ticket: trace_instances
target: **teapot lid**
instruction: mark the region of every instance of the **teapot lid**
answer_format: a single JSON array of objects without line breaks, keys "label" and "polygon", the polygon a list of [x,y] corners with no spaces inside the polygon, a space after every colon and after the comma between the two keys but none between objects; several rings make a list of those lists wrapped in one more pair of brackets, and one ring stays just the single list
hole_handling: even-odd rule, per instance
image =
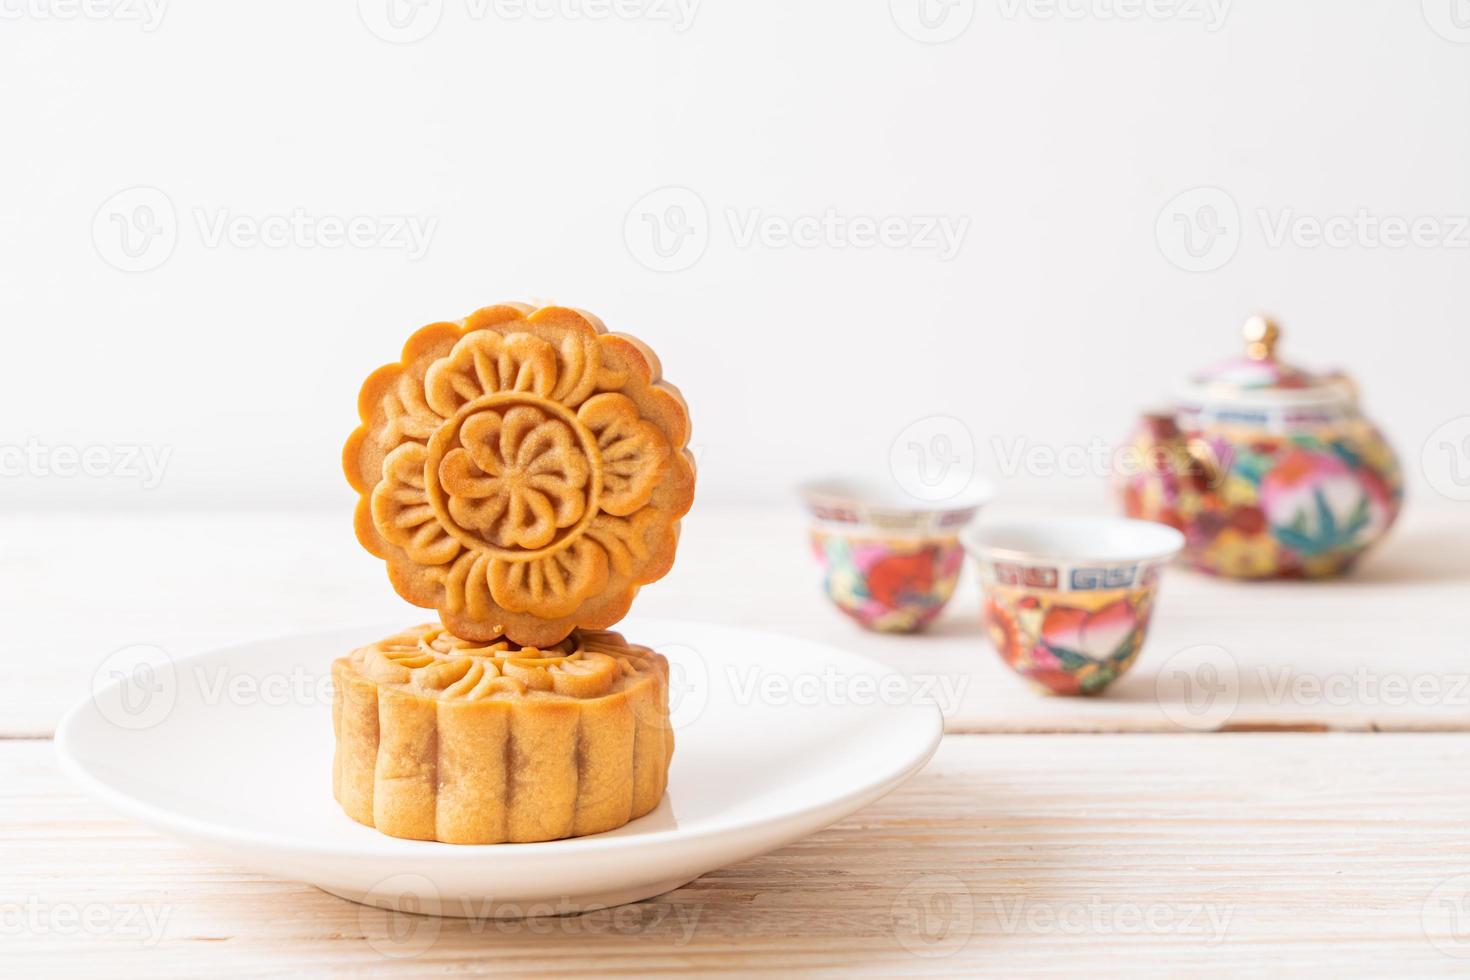
[{"label": "teapot lid", "polygon": [[1340,373],[1316,373],[1278,359],[1276,350],[1281,334],[1280,325],[1266,316],[1254,315],[1245,322],[1242,331],[1246,344],[1244,355],[1215,364],[1192,376],[1182,393],[1188,400],[1213,402],[1276,403],[1337,403],[1354,400],[1352,384]]}]

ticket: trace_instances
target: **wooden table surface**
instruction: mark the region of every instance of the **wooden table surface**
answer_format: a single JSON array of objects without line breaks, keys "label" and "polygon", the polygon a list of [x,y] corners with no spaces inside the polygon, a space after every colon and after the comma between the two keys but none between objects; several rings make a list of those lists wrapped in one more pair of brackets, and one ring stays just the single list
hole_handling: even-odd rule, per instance
[{"label": "wooden table surface", "polygon": [[885,661],[932,684],[950,731],[931,765],[902,789],[837,825],[780,851],[708,875],[660,899],[582,916],[516,922],[444,920],[389,914],[224,865],[116,815],[76,792],[57,772],[49,738],[64,707],[87,694],[95,666],[113,649],[155,643],[176,656],[228,642],[302,629],[427,617],[393,599],[379,564],[359,554],[341,514],[9,514],[0,519],[4,685],[0,689],[0,975],[228,976],[327,970],[374,974],[591,972],[1078,973],[1203,973],[1466,974],[1470,960],[1470,508],[1417,508],[1353,578],[1336,583],[1239,585],[1170,570],[1146,649],[1131,673],[1098,699],[1039,698],[1009,674],[983,640],[975,582],[966,576],[948,613],[926,637],[896,638],[863,634],[824,603],[796,513],[704,508],[689,519],[676,572],[639,596],[640,613],[756,626],[834,643]]}]

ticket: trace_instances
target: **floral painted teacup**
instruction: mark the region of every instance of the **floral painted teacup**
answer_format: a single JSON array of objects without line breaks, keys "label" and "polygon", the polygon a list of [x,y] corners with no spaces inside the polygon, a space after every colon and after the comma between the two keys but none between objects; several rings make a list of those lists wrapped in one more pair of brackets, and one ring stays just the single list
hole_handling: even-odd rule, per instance
[{"label": "floral painted teacup", "polygon": [[989,494],[983,489],[938,503],[909,500],[861,484],[830,482],[806,485],[802,492],[813,519],[810,536],[815,556],[824,569],[824,587],[829,598],[843,612],[867,628],[883,632],[913,632],[923,628],[939,615],[952,595],[963,564],[964,549],[959,539],[960,530],[971,520]]},{"label": "floral painted teacup", "polygon": [[1105,518],[1074,518],[986,525],[970,529],[964,537],[964,545],[978,563],[984,596],[984,616],[993,645],[1011,668],[1044,693],[1096,694],[1131,667],[1143,644],[1163,568],[1183,548],[1184,536],[1167,525],[1137,520]]}]

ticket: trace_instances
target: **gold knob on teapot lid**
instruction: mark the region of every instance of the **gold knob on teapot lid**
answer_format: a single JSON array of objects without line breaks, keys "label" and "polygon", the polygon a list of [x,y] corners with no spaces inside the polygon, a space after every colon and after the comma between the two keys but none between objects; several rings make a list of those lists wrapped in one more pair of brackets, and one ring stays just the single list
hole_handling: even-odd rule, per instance
[{"label": "gold knob on teapot lid", "polygon": [[1280,327],[1271,319],[1262,315],[1254,315],[1247,320],[1243,327],[1243,334],[1247,344],[1246,353],[1250,359],[1260,361],[1275,360],[1275,350],[1280,334]]}]

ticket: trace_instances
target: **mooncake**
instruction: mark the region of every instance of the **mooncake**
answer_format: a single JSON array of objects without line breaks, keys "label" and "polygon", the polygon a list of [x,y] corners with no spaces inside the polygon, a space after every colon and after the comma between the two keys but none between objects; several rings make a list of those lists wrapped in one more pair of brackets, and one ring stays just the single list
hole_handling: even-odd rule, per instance
[{"label": "mooncake", "polygon": [[659,360],[647,346],[624,334],[609,333],[595,316],[567,308],[503,304],[481,309],[460,321],[429,324],[410,336],[398,361],[372,372],[359,393],[360,425],[346,443],[342,464],[359,497],[354,520],[358,539],[370,553],[384,560],[393,588],[412,604],[437,610],[444,626],[464,639],[542,646],[556,645],[576,629],[607,629],[626,614],[639,588],[665,575],[673,563],[680,521],[692,504],[694,485],[688,411],[677,389],[662,380]]},{"label": "mooncake", "polygon": [[669,721],[667,661],[652,650],[626,642],[617,632],[580,630],[546,648],[526,647],[504,639],[488,643],[463,639],[437,626],[424,624],[356,650],[333,663],[335,751],[332,779],[335,798],[350,817],[391,836],[459,844],[544,841],[612,830],[654,809],[664,794],[674,741]]}]

